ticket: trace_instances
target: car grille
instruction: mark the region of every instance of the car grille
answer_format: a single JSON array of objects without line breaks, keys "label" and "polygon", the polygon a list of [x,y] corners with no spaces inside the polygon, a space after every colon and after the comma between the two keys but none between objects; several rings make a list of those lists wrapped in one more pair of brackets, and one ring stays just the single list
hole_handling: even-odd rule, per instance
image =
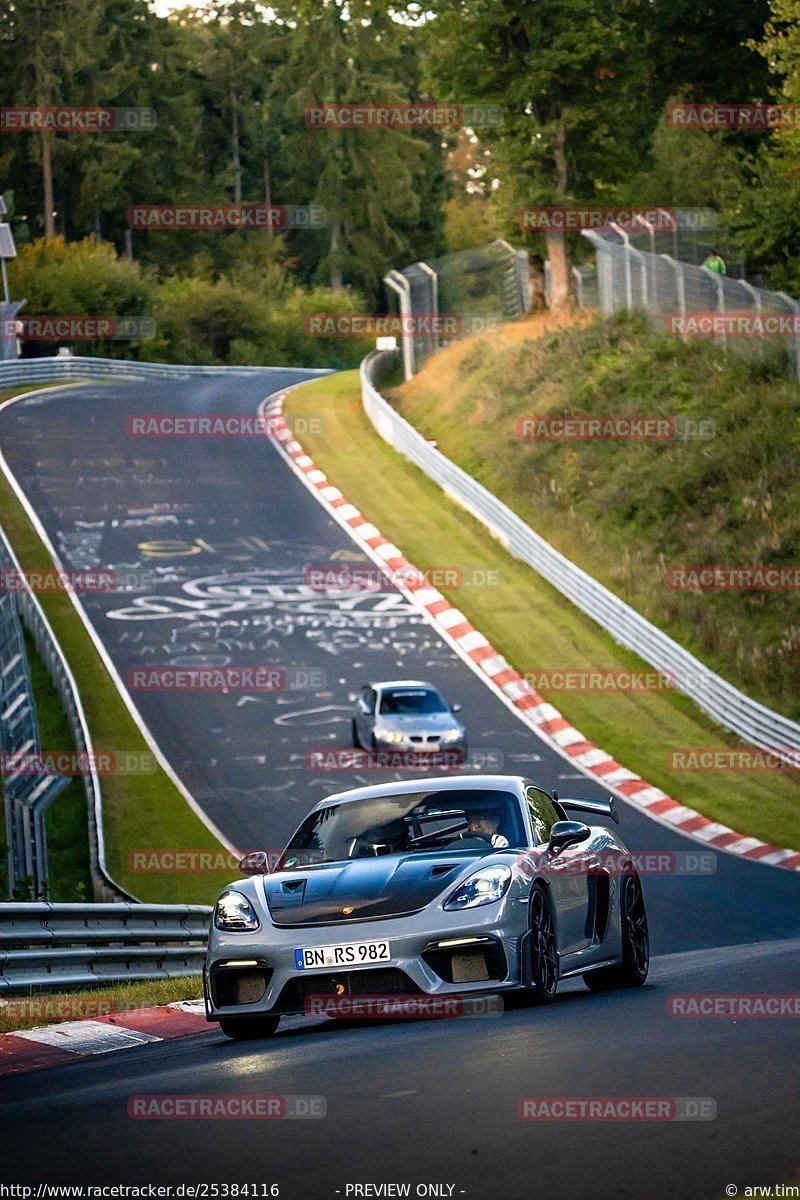
[{"label": "car grille", "polygon": [[424,735],[422,736],[412,735],[409,740],[413,743],[429,744],[438,745],[440,741],[440,735]]},{"label": "car grille", "polygon": [[303,1009],[305,1001],[311,996],[372,995],[421,995],[421,989],[401,970],[394,968],[380,969],[333,973],[329,975],[315,975],[291,980],[284,986],[277,1007],[286,1010]]}]

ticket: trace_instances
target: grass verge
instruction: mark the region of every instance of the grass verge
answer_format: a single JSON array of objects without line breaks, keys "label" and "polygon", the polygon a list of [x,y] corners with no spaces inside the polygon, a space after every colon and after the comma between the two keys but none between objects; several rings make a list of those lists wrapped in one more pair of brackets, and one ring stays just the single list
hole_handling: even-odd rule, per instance
[{"label": "grass verge", "polygon": [[[363,513],[415,563],[483,567],[499,574],[499,586],[441,588],[522,675],[556,667],[564,671],[649,670],[636,656],[623,649],[525,565],[512,558],[481,524],[448,499],[425,475],[381,441],[362,411],[357,372],[348,372],[300,387],[286,398],[287,417],[323,417],[324,434],[303,434],[302,444],[328,476]],[[667,753],[676,748],[740,746],[699,712],[691,700],[672,691],[613,691],[550,693],[546,696],[583,734],[633,771],[708,817],[776,845],[800,849],[800,771],[676,773],[667,768]]]},{"label": "grass verge", "polygon": [[186,1000],[194,1000],[202,997],[202,978],[197,975],[176,979],[167,979],[118,984],[72,992],[46,994],[31,991],[27,994],[5,997],[0,1003],[0,1034],[40,1027],[65,1021],[84,1019]]},{"label": "grass verge", "polygon": [[[107,865],[114,880],[142,901],[169,903],[213,903],[222,885],[241,874],[235,870],[195,873],[159,873],[135,868],[134,852],[155,849],[196,852],[220,852],[219,843],[191,808],[165,772],[156,763],[154,773],[145,775],[106,774],[101,777]],[[105,667],[66,591],[40,594],[39,599],[75,677],[96,751],[149,753],[149,749]],[[54,564],[4,474],[0,473],[0,521],[24,571],[51,571]]]},{"label": "grass verge", "polygon": [[[434,357],[413,380],[388,394],[398,409],[423,435],[437,438],[440,449],[502,500],[554,546],[749,696],[800,721],[800,617],[797,585],[770,589],[678,587],[670,568],[723,565],[799,568],[800,544],[800,385],[788,378],[775,346],[764,346],[764,360],[743,358],[697,338],[688,342],[655,331],[641,318],[596,319],[559,332],[542,315],[503,329],[499,334],[453,345]],[[653,416],[677,423],[676,436],[652,440],[583,440],[533,435],[534,424],[563,416],[618,417]]]}]

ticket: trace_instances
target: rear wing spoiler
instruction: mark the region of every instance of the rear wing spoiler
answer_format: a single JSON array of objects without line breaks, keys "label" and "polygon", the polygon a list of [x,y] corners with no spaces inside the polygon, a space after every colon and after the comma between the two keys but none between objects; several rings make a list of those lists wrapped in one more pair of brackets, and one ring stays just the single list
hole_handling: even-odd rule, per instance
[{"label": "rear wing spoiler", "polygon": [[615,801],[613,796],[603,799],[597,800],[565,797],[563,798],[554,793],[552,798],[563,808],[584,813],[610,817],[618,825],[620,820]]}]

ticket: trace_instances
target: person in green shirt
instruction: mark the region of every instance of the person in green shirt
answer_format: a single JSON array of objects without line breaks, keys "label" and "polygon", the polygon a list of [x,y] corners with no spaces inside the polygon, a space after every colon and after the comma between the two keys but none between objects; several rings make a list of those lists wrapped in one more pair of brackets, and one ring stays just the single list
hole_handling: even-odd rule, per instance
[{"label": "person in green shirt", "polygon": [[726,264],[716,249],[711,249],[703,264],[708,269],[719,275],[726,275]]}]

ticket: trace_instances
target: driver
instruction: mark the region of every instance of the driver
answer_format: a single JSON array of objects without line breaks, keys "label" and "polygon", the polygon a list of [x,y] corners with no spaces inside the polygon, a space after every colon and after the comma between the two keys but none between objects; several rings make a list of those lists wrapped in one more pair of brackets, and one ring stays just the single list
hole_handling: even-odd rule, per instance
[{"label": "driver", "polygon": [[489,842],[493,848],[497,849],[509,847],[508,838],[498,832],[499,819],[495,810],[479,808],[467,814],[469,829],[469,834],[480,836]]}]

